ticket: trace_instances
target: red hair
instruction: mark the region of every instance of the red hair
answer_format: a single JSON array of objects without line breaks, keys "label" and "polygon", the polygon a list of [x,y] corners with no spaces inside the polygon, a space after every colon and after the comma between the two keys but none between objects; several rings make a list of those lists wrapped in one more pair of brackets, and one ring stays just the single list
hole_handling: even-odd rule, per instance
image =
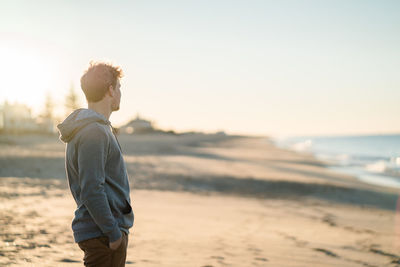
[{"label": "red hair", "polygon": [[91,61],[89,68],[85,72],[81,78],[81,87],[85,95],[88,102],[97,102],[103,99],[110,86],[115,87],[119,78],[122,78],[123,74],[122,69],[118,66],[113,66],[112,64],[101,62],[95,62]]}]

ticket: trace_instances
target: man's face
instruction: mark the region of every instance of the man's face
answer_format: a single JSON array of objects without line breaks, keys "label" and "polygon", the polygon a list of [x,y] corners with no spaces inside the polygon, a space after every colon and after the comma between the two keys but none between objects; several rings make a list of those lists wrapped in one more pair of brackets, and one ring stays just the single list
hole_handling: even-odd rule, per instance
[{"label": "man's face", "polygon": [[112,111],[118,111],[120,108],[120,104],[121,94],[120,87],[121,87],[119,79],[117,79],[116,87],[112,90],[114,90],[114,96],[113,96],[111,105]]}]

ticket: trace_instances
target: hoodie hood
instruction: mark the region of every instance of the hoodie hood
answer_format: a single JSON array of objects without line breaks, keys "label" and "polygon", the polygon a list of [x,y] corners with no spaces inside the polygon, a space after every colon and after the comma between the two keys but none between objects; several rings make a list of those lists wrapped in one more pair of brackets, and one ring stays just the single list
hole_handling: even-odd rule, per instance
[{"label": "hoodie hood", "polygon": [[68,143],[79,131],[90,123],[97,122],[112,126],[109,120],[105,118],[102,114],[98,113],[91,109],[81,108],[74,111],[61,123],[57,125],[60,133],[60,140],[64,142],[64,143]]}]

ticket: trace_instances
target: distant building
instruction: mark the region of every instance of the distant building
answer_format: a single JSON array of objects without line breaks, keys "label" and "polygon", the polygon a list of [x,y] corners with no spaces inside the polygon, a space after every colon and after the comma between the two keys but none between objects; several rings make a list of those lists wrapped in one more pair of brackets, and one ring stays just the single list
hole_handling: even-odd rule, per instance
[{"label": "distant building", "polygon": [[55,129],[55,124],[53,119],[48,117],[46,117],[40,116],[36,121],[37,125],[40,129],[41,132],[52,133],[58,132],[57,131],[56,127]]},{"label": "distant building", "polygon": [[32,117],[31,110],[27,105],[19,103],[15,103],[11,104],[6,101],[0,106],[0,132],[11,133],[36,132],[53,132],[54,128],[53,122],[48,119],[43,119],[39,121]]},{"label": "distant building", "polygon": [[120,130],[118,131],[129,134],[136,133],[146,133],[154,131],[154,129],[151,121],[146,120],[139,117],[139,114],[137,114],[136,118],[132,120],[118,129]]}]

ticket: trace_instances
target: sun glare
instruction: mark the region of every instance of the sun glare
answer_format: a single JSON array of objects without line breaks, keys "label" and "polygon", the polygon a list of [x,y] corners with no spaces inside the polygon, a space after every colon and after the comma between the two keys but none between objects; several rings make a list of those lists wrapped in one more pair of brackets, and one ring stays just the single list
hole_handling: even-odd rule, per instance
[{"label": "sun glare", "polygon": [[53,86],[55,85],[56,69],[49,57],[45,55],[42,51],[29,47],[16,46],[0,44],[0,71],[2,79],[0,87],[1,95],[0,102],[6,101],[24,103],[30,106],[35,110],[40,110],[42,104],[43,104],[46,93],[51,91]]}]

